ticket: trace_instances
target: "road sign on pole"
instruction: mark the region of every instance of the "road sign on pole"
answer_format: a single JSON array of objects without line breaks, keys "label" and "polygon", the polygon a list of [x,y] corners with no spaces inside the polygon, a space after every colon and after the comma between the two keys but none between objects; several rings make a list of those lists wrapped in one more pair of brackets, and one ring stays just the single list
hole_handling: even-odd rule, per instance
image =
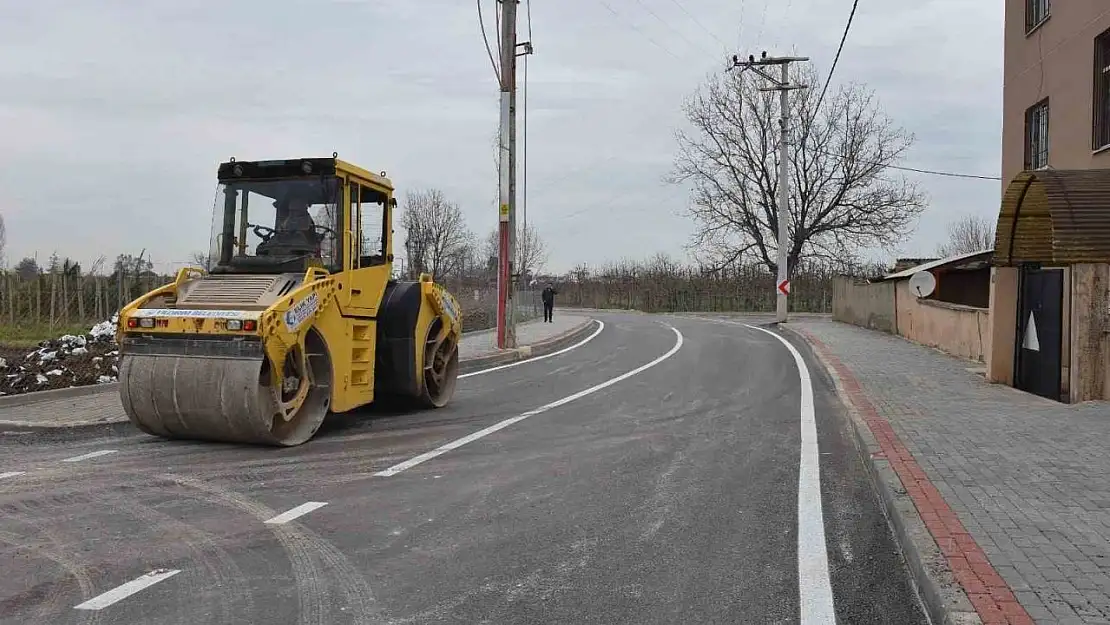
[{"label": "road sign on pole", "polygon": [[788,279],[784,279],[777,284],[777,288],[778,292],[785,296],[789,295],[790,289],[790,283]]}]

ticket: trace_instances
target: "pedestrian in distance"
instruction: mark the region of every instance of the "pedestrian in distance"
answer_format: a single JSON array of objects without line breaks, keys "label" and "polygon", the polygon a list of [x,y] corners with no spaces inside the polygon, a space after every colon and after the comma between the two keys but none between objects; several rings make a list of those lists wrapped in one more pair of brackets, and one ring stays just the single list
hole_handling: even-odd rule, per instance
[{"label": "pedestrian in distance", "polygon": [[557,292],[550,283],[543,289],[541,296],[544,310],[544,322],[552,322],[553,314],[553,307],[554,297],[557,293]]}]

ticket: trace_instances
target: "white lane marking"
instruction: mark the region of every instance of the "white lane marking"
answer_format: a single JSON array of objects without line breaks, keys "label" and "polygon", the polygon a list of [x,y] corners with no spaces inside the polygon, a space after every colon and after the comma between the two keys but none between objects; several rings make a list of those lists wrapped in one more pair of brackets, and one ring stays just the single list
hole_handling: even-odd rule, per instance
[{"label": "white lane marking", "polygon": [[177,574],[181,570],[170,570],[162,569],[153,571],[75,606],[75,609],[86,610],[100,610],[144,589]]},{"label": "white lane marking", "polygon": [[115,453],[119,450],[101,450],[98,451],[64,459],[63,462],[76,462],[84,460],[103,456]]},{"label": "white lane marking", "polygon": [[477,440],[531,417],[548,411],[594,393],[631,377],[655,366],[673,356],[682,347],[684,340],[683,335],[674,327],[666,325],[676,336],[676,343],[668,352],[646,364],[623,374],[574,394],[544,405],[498,423],[446,444],[438,448],[415,457],[373,474],[377,477],[390,477],[450,451]]},{"label": "white lane marking", "polygon": [[308,513],[327,505],[327,502],[313,502],[309,501],[263,522],[266,524],[284,524]]},{"label": "white lane marking", "polygon": [[800,414],[801,420],[801,441],[798,492],[798,566],[799,576],[800,622],[804,625],[821,624],[836,625],[835,612],[828,564],[820,485],[819,449],[815,418],[813,386],[809,370],[802,356],[794,346],[783,337],[767,329],[742,323],[746,327],[760,331],[772,336],[784,345],[792,355],[799,373],[801,390]]},{"label": "white lane marking", "polygon": [[578,343],[554,352],[547,354],[482,370],[471,372],[457,376],[460,379],[487,373],[534,362],[563,354],[582,346],[589,342],[601,333],[605,326],[604,322],[597,320],[593,320],[600,326],[589,336]]},{"label": "white lane marking", "polygon": [[14,477],[25,474],[25,471],[14,471],[8,472],[0,473],[0,479],[4,479]]}]

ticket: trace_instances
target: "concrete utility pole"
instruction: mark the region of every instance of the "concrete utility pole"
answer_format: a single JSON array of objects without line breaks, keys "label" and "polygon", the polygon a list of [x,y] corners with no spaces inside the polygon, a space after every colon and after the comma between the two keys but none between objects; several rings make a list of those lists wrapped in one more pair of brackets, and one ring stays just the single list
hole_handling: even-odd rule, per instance
[{"label": "concrete utility pole", "polygon": [[497,346],[501,349],[512,348],[516,345],[512,301],[512,261],[514,257],[515,174],[516,25],[517,0],[500,0],[502,17],[501,47],[499,167],[499,248],[498,271],[497,334]]},{"label": "concrete utility pole", "polygon": [[499,198],[499,241],[497,327],[497,345],[499,349],[516,348],[515,321],[515,306],[513,302],[513,286],[516,275],[514,265],[517,254],[516,209],[516,83],[518,47],[523,46],[525,50],[522,54],[531,54],[531,42],[517,43],[517,6],[520,0],[498,0],[501,5],[502,31],[500,35],[501,42],[500,77]]},{"label": "concrete utility pole", "polygon": [[[742,71],[751,69],[774,85],[760,89],[760,91],[778,91],[780,95],[780,132],[779,196],[777,210],[778,231],[777,236],[778,245],[776,291],[777,296],[776,309],[776,323],[787,322],[788,298],[790,287],[788,276],[789,218],[789,91],[806,88],[807,85],[789,83],[789,63],[809,61],[808,57],[768,57],[764,51],[759,60],[749,54],[748,61],[741,61],[738,56],[733,55],[733,67],[740,67]],[[777,80],[760,68],[768,65],[781,65],[781,79]]]}]

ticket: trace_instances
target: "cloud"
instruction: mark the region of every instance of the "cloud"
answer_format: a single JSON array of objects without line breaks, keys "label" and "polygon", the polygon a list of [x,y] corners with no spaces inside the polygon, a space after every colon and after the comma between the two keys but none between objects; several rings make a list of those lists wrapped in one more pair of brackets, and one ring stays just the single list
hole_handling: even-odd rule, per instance
[{"label": "cloud", "polygon": [[[228,158],[277,158],[338,153],[372,170],[387,170],[400,191],[435,185],[460,204],[477,234],[494,228],[496,187],[493,140],[498,117],[497,83],[478,30],[475,6],[466,2],[255,0],[224,3],[43,0],[36,3],[7,3],[0,11],[0,209],[7,223],[9,263],[23,255],[59,253],[85,261],[148,248],[160,266],[187,260],[191,251],[207,248],[217,163]],[[710,72],[722,72],[726,53],[791,52],[808,55],[826,72],[848,11],[840,0],[705,0],[701,2],[567,0],[531,6],[534,56],[529,58],[528,216],[548,242],[552,270],[663,251],[680,256],[693,228],[684,216],[685,190],[661,182],[671,163],[682,102]],[[871,3],[861,6],[835,81],[856,80],[873,87],[890,116],[918,137],[906,165],[996,174],[999,161],[1002,8],[997,3],[929,0],[916,3]],[[946,220],[963,212],[994,213],[1001,184],[916,176],[934,202],[905,251],[924,254],[940,240]],[[493,2],[485,0],[487,33],[494,34]],[[528,37],[521,3],[521,38]]]}]

